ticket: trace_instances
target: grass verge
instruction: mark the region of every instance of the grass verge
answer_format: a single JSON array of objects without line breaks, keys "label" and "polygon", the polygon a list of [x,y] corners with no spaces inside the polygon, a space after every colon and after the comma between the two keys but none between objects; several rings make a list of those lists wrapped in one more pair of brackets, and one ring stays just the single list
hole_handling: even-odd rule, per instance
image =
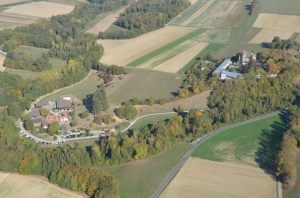
[{"label": "grass verge", "polygon": [[120,166],[103,168],[98,168],[104,170],[115,177],[120,183],[120,196],[123,198],[141,198],[150,197],[155,191],[161,183],[178,162],[185,152],[189,149],[191,145],[184,143],[180,143],[165,151],[161,153],[151,157],[144,159],[128,163]]},{"label": "grass verge", "polygon": [[279,149],[283,134],[286,130],[285,121],[285,115],[281,114],[273,116],[230,129],[224,131],[210,138],[199,146],[192,154],[191,156],[209,160],[222,162],[223,161],[228,161],[241,163],[260,167],[263,169],[274,171],[276,166],[274,162]]},{"label": "grass verge", "polygon": [[199,60],[200,56],[201,56],[208,53],[209,52],[211,52],[216,55],[225,45],[223,44],[213,43],[211,43],[205,48],[191,60],[177,73],[184,73],[189,69]]},{"label": "grass verge", "polygon": [[158,55],[186,41],[199,35],[200,34],[204,33],[207,30],[202,28],[197,30],[193,32],[192,32],[185,36],[177,40],[162,47],[140,58],[128,64],[127,66],[134,67],[136,67],[141,64]]},{"label": "grass verge", "polygon": [[27,70],[20,70],[16,69],[6,68],[4,71],[4,72],[12,74],[15,74],[21,76],[21,78],[25,79],[34,78],[38,77],[39,73],[40,72],[35,72]]}]

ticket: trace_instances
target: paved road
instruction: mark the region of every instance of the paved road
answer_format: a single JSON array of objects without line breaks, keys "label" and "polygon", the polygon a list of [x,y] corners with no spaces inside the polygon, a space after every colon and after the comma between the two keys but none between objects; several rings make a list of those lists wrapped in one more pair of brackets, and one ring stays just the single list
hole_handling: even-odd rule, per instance
[{"label": "paved road", "polygon": [[151,197],[152,198],[158,198],[159,196],[162,192],[167,186],[178,172],[188,158],[191,154],[198,146],[211,137],[225,130],[238,126],[242,125],[268,117],[275,115],[283,111],[284,111],[284,109],[279,111],[274,112],[261,116],[251,119],[241,122],[224,127],[212,132],[209,134],[208,134],[202,138],[195,141],[193,145],[185,154],[178,163],[173,169],[162,183],[157,190]]},{"label": "paved road", "polygon": [[19,117],[18,121],[18,125],[17,125],[20,130],[20,133],[28,138],[29,138],[35,141],[48,143],[48,144],[52,143],[50,144],[57,144],[63,142],[61,141],[66,141],[61,138],[62,137],[56,136],[58,137],[57,141],[47,141],[37,137],[28,132],[23,126],[23,122],[22,122]]}]

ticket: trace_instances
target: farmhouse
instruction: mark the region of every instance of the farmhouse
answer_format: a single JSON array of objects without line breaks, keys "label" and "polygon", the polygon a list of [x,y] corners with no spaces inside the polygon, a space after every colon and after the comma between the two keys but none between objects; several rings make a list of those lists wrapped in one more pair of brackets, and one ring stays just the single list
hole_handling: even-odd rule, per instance
[{"label": "farmhouse", "polygon": [[214,75],[216,74],[220,75],[223,71],[225,71],[228,66],[231,65],[232,61],[231,63],[230,59],[225,59],[213,72],[212,74]]},{"label": "farmhouse", "polygon": [[42,123],[41,123],[43,128],[48,128],[49,124],[51,124],[53,122],[59,122],[61,124],[68,123],[70,121],[70,117],[72,117],[66,112],[61,113],[63,114],[55,115],[47,115],[46,117],[42,119]]},{"label": "farmhouse", "polygon": [[63,110],[67,110],[71,109],[72,105],[72,104],[71,100],[65,100],[61,98],[56,101],[57,105],[57,109]]},{"label": "farmhouse", "polygon": [[244,50],[242,54],[239,56],[239,60],[241,65],[249,64],[251,61],[256,60],[256,54],[252,53],[253,52],[248,52]]},{"label": "farmhouse", "polygon": [[49,105],[48,101],[43,101],[35,103],[35,107],[37,108],[48,107],[48,103]]}]

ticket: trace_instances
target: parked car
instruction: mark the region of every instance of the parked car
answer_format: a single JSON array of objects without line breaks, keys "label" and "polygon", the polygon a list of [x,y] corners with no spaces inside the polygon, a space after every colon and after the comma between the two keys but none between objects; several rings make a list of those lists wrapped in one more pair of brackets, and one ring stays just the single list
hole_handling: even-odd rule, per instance
[{"label": "parked car", "polygon": [[36,143],[40,141],[36,140]]}]

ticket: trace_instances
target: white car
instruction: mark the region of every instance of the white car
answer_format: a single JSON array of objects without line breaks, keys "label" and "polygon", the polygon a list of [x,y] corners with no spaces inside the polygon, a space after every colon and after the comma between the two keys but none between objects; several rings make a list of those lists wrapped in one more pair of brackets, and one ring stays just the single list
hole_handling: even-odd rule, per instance
[{"label": "white car", "polygon": [[36,143],[40,141],[36,140],[35,143],[36,141]]}]

